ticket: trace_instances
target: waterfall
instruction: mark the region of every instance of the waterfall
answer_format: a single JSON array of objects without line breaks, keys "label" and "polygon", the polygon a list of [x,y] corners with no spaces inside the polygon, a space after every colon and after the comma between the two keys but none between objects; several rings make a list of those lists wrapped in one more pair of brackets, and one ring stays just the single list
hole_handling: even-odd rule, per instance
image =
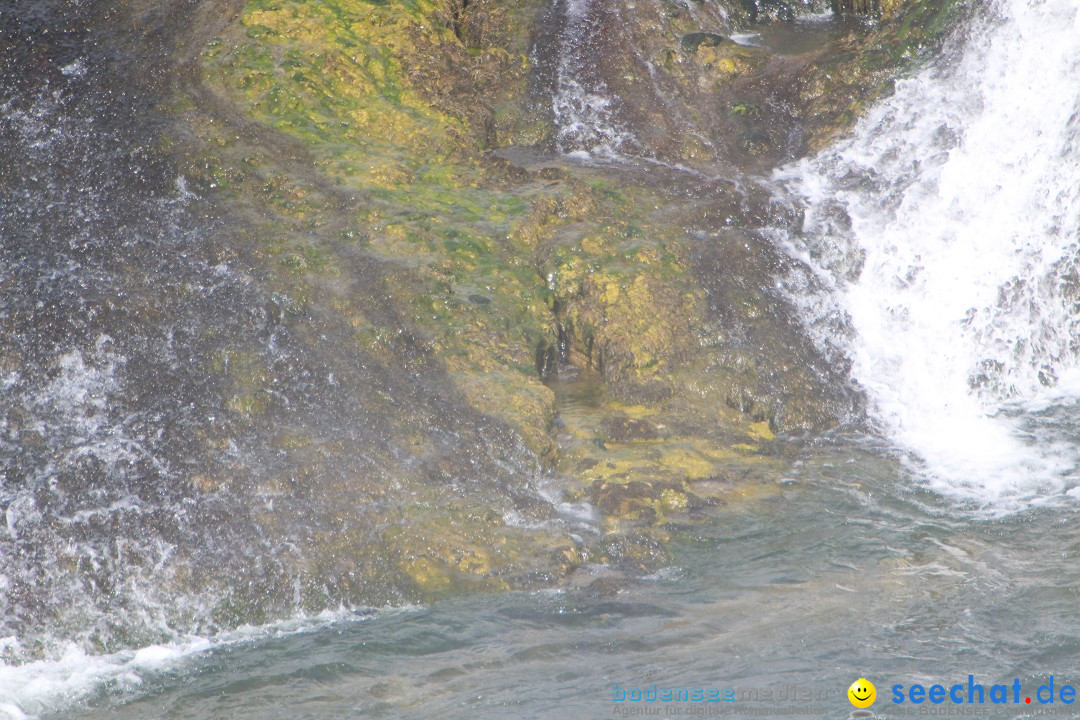
[{"label": "waterfall", "polygon": [[1080,10],[1074,0],[999,0],[988,5],[938,62],[897,83],[895,94],[868,113],[849,138],[815,157],[778,171],[778,177],[806,200],[804,232],[790,244],[811,273],[789,287],[820,347],[852,362],[851,378],[867,392],[876,425],[901,448],[933,489],[970,501],[1006,507],[1070,490],[1080,457],[1072,437],[1080,384]]},{"label": "waterfall", "polygon": [[600,45],[603,31],[600,16],[604,8],[593,0],[562,0],[562,31],[558,40],[559,46],[552,108],[557,129],[556,139],[559,150],[566,153],[584,152],[605,156],[616,155],[622,148],[633,141],[633,135],[618,119],[617,100],[608,89],[599,72],[598,65],[602,56]]}]

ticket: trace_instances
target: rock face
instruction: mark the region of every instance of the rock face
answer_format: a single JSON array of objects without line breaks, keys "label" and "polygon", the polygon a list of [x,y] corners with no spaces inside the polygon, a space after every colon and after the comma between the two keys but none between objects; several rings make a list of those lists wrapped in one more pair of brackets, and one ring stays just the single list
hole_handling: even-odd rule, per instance
[{"label": "rock face", "polygon": [[[842,128],[909,58],[895,38],[916,46],[910,19],[946,17],[930,0],[891,7],[878,27],[839,30],[806,52],[783,52],[731,40],[753,10],[714,2],[543,0],[247,0],[223,9],[208,2],[188,46],[190,64],[174,103],[180,121],[168,139],[194,192],[211,198],[231,229],[224,245],[265,295],[264,315],[290,349],[285,362],[275,348],[223,338],[207,369],[223,386],[228,429],[207,434],[207,451],[239,444],[257,451],[190,480],[203,492],[242,493],[251,488],[282,499],[255,519],[262,533],[296,550],[277,564],[279,575],[303,589],[303,607],[425,599],[445,593],[520,587],[556,581],[586,562],[603,561],[638,572],[665,563],[664,544],[675,527],[707,517],[710,508],[762,492],[784,469],[778,432],[828,429],[857,417],[858,400],[846,390],[845,369],[826,366],[802,337],[791,309],[772,289],[787,260],[770,247],[761,229],[799,220],[751,177],[808,150]],[[576,78],[615,99],[603,112],[627,134],[621,149],[659,162],[646,169],[596,167],[559,160],[556,91],[568,71],[566,52],[576,53]],[[289,600],[233,589],[219,609],[224,618],[271,614]],[[568,50],[567,27],[574,21],[596,31]]]},{"label": "rock face", "polygon": [[[794,6],[778,3],[674,2],[670,0],[615,0],[601,3],[581,0],[573,3],[554,3],[542,23],[555,38],[566,31],[568,6],[579,7],[578,32],[588,31],[567,50],[574,58],[570,68],[581,67],[581,84],[601,88],[613,99],[609,112],[632,136],[621,141],[626,151],[715,172],[737,174],[768,168],[819,146],[834,132],[848,126],[864,102],[886,90],[897,69],[915,58],[917,52],[941,40],[944,28],[956,13],[957,4],[948,0],[898,0],[879,4],[857,3],[830,20],[798,23]],[[565,58],[540,55],[536,72],[556,90],[559,68],[566,65]],[[849,19],[842,13],[879,16],[875,24]],[[754,19],[789,18],[780,22],[751,23]],[[747,36],[747,31],[759,31],[758,37]]]}]

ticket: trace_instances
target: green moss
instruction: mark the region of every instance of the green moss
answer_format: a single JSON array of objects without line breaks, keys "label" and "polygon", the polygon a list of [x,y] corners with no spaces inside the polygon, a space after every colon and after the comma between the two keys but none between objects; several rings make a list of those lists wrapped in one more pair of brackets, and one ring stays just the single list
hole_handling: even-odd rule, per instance
[{"label": "green moss", "polygon": [[[251,0],[220,41],[210,43],[201,60],[206,91],[243,122],[223,124],[216,104],[191,110],[205,181],[253,220],[252,265],[271,293],[275,321],[290,324],[298,343],[318,344],[326,326],[340,329],[355,363],[390,368],[423,361],[444,379],[447,407],[469,408],[508,444],[523,443],[545,468],[564,477],[568,494],[595,502],[604,513],[605,537],[595,547],[580,547],[562,532],[506,527],[500,499],[421,478],[414,458],[440,463],[443,456],[420,416],[391,428],[393,482],[356,476],[328,481],[329,516],[310,540],[316,551],[304,567],[303,602],[312,609],[341,596],[398,602],[556,581],[589,558],[643,570],[664,562],[667,529],[696,517],[703,509],[737,495],[726,479],[778,473],[779,461],[769,455],[768,406],[732,400],[741,383],[760,382],[757,366],[713,344],[704,298],[690,270],[684,224],[661,211],[672,199],[658,188],[617,183],[605,171],[577,167],[540,175],[510,168],[482,152],[501,142],[540,142],[551,133],[548,121],[524,105],[529,28],[541,0],[508,4],[471,0],[469,16],[454,22],[441,2]],[[273,410],[271,375],[255,354],[233,348],[213,359],[214,370],[228,387],[228,409],[248,422]],[[693,60],[719,77],[751,71],[761,54],[702,42]],[[306,460],[315,478],[336,439],[287,432],[274,439],[274,448]],[[588,404],[568,397],[555,370],[564,360],[597,381]],[[748,322],[764,315],[761,298],[748,296],[736,304]],[[242,592],[222,604],[225,615],[255,612]],[[308,475],[292,478],[264,483],[273,491],[307,488]],[[369,524],[351,517],[371,504],[379,511]],[[733,106],[732,115],[755,119],[750,102]]]}]

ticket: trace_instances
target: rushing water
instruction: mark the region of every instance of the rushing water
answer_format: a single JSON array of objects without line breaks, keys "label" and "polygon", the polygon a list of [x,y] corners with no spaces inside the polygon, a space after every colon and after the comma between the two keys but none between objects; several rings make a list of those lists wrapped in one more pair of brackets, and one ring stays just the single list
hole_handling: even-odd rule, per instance
[{"label": "rushing water", "polygon": [[1080,233],[1080,13],[1074,1],[1005,1],[989,4],[973,27],[954,41],[960,47],[918,75],[898,83],[896,94],[873,110],[850,140],[784,173],[807,198],[807,234],[796,242],[828,289],[828,297],[815,296],[802,284],[796,291],[821,344],[853,360],[852,375],[868,392],[883,430],[910,451],[935,489],[981,503],[1056,496],[1074,486],[1078,460],[1074,432],[1078,383],[1077,306]]},{"label": "rushing water", "polygon": [[[312,601],[322,607],[396,592],[380,581],[365,589],[354,571],[315,571],[302,560],[323,557],[311,546],[328,526],[354,541],[352,557],[379,540],[371,530],[394,514],[384,490],[405,477],[427,477],[427,485],[464,504],[480,495],[531,522],[530,508],[551,509],[529,490],[528,455],[505,432],[448,396],[445,375],[395,318],[394,362],[360,355],[341,341],[356,329],[333,327],[341,318],[320,319],[318,334],[295,333],[284,320],[295,310],[288,297],[268,290],[245,257],[251,246],[206,198],[212,187],[192,187],[162,141],[172,83],[177,81],[176,35],[191,3],[145,3],[136,23],[105,0],[21,0],[0,5],[0,350],[0,659],[12,663],[64,656],[69,645],[101,653],[218,632],[239,622],[285,616]],[[355,257],[351,280],[374,318],[383,317],[378,272]],[[431,434],[429,448],[402,450],[399,443],[412,422]],[[246,421],[236,405],[262,406],[259,423]],[[286,492],[303,474],[303,490]]]},{"label": "rushing water", "polygon": [[[6,527],[0,544],[5,637],[0,642],[0,718],[603,717],[627,706],[613,702],[614,687],[721,687],[740,692],[732,707],[840,718],[851,710],[842,692],[859,675],[874,680],[883,699],[892,683],[980,682],[1072,683],[1080,649],[1076,506],[1067,501],[1078,463],[1077,262],[1080,203],[1080,14],[1074,2],[1001,0],[986,7],[939,61],[899,85],[842,144],[781,172],[778,179],[806,201],[806,232],[784,239],[807,270],[789,284],[821,349],[851,365],[876,417],[875,437],[839,437],[803,446],[790,475],[759,498],[685,533],[672,566],[645,580],[629,580],[604,567],[587,568],[566,590],[445,601],[429,607],[331,613],[224,632],[197,619],[208,595],[181,597],[165,582],[184,569],[177,547],[230,575],[249,562],[257,573],[269,554],[246,515],[256,503],[222,496],[207,501],[173,483],[189,448],[166,442],[154,427],[190,428],[217,392],[181,360],[206,352],[200,322],[226,306],[265,306],[230,267],[214,262],[190,194],[139,137],[138,108],[95,86],[95,68],[118,58],[85,52],[86,42],[57,40],[35,74],[6,65],[0,141],[17,151],[0,170],[0,217],[24,242],[3,238],[1,338],[36,338],[0,358],[2,495]],[[612,155],[633,148],[617,106],[588,65],[591,19],[604,8],[588,0],[567,0],[554,106],[563,150]],[[131,334],[132,318],[109,303],[109,294],[164,297],[177,322]],[[7,49],[57,19],[31,13],[31,2],[1,17],[19,29]],[[796,685],[815,694],[809,703],[760,699],[761,693]],[[277,348],[286,339],[269,328],[252,339]],[[161,279],[153,294],[131,285],[142,274]]]},{"label": "rushing water", "polygon": [[[193,641],[109,658],[71,657],[63,674],[53,665],[0,672],[0,684],[29,714],[51,706],[45,717],[92,718],[409,718],[608,717],[614,712],[613,687],[700,686],[777,692],[790,684],[828,693],[824,700],[795,703],[763,700],[732,702],[732,707],[783,712],[808,706],[808,717],[846,718],[851,708],[842,692],[859,675],[872,679],[883,698],[893,683],[965,681],[970,672],[987,685],[1019,678],[1029,693],[1054,673],[1058,683],[1075,682],[1075,662],[1080,653],[1080,617],[1074,595],[1079,574],[1072,560],[1080,539],[1072,510],[1035,509],[990,521],[959,511],[936,492],[917,489],[880,448],[844,442],[807,449],[791,477],[769,498],[720,516],[717,524],[691,535],[678,550],[675,565],[640,583],[601,583],[572,590],[444,601],[429,607],[312,620],[204,641]],[[879,702],[873,709],[888,718],[887,704]]]},{"label": "rushing water", "polygon": [[[119,31],[112,46],[90,42],[90,25],[102,9],[89,3],[15,3],[0,8],[1,143],[5,160],[0,169],[0,358],[0,499],[4,520],[0,540],[0,590],[3,594],[4,658],[8,660],[44,652],[54,636],[108,644],[153,636],[155,627],[184,600],[165,588],[189,550],[211,557],[224,547],[200,532],[194,516],[221,517],[216,501],[200,502],[177,480],[179,467],[193,468],[196,455],[191,427],[212,413],[213,384],[197,367],[210,317],[242,302],[243,292],[213,260],[187,204],[190,194],[151,143],[156,130],[146,112],[164,56],[140,54],[145,73],[132,74],[123,88],[108,82],[135,54]],[[127,637],[116,618],[130,610],[134,622]]]},{"label": "rushing water", "polygon": [[605,7],[603,3],[592,0],[562,0],[557,6],[562,9],[562,30],[558,39],[559,47],[552,107],[558,130],[557,140],[560,150],[567,152],[584,152],[612,155],[634,144],[634,136],[619,115],[619,101],[607,88],[600,71]]}]

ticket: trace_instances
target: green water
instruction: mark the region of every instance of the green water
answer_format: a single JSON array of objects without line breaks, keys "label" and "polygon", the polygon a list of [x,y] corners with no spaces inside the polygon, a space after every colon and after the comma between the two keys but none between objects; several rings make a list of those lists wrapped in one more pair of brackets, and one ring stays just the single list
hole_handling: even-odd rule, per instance
[{"label": "green water", "polygon": [[[563,590],[457,599],[426,607],[374,613],[283,637],[263,637],[221,646],[143,675],[139,686],[105,685],[94,698],[53,717],[96,718],[485,718],[608,717],[634,706],[691,718],[695,713],[764,714],[846,718],[852,709],[844,692],[861,675],[878,685],[877,716],[899,715],[888,690],[895,684],[953,685],[972,675],[985,686],[1020,679],[1027,696],[1054,674],[1056,684],[1078,681],[1075,666],[1080,650],[1080,606],[1076,603],[1077,569],[1070,557],[1080,540],[1073,508],[1042,507],[996,518],[949,504],[923,489],[884,450],[849,440],[806,448],[793,473],[769,496],[719,514],[714,523],[684,530],[674,565],[645,580],[629,581],[598,567]],[[678,687],[732,689],[737,700],[712,704],[687,702],[616,703],[614,685],[620,688]],[[1028,707],[985,705],[988,711],[1015,717]],[[813,700],[777,700],[791,687]]]}]

